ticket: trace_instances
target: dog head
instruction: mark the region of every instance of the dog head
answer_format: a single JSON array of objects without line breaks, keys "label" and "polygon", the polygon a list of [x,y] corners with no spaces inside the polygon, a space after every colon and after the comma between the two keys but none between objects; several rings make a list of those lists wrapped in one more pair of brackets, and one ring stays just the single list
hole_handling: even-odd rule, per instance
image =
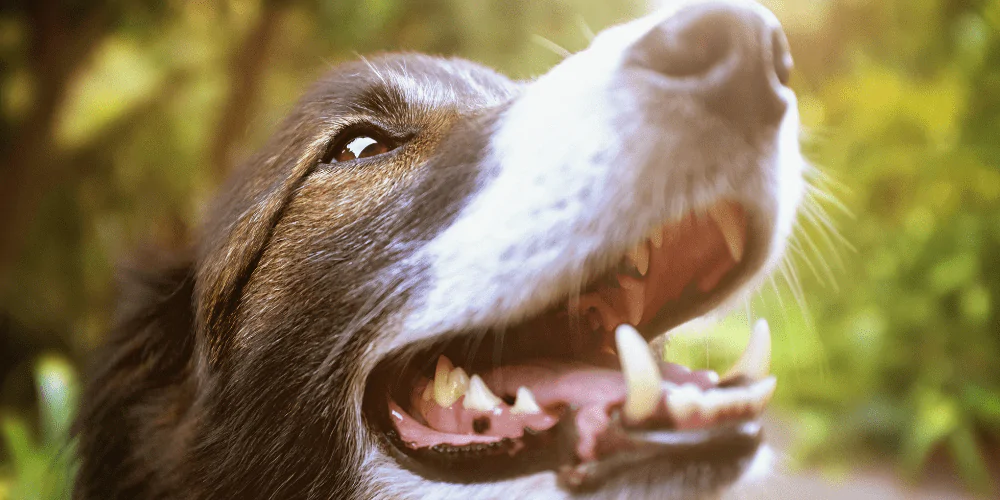
[{"label": "dog head", "polygon": [[585,495],[633,498],[712,495],[739,477],[759,451],[760,431],[755,420],[775,385],[767,373],[767,331],[759,325],[747,354],[730,375],[693,371],[655,360],[645,342],[688,320],[711,312],[752,290],[782,254],[803,189],[795,98],[786,85],[791,63],[786,41],[772,13],[743,0],[688,1],[601,33],[591,45],[533,82],[515,82],[471,62],[409,54],[387,55],[340,65],[313,87],[266,146],[229,182],[211,211],[192,256],[135,278],[107,353],[90,385],[80,421],[79,498],[560,498]]}]

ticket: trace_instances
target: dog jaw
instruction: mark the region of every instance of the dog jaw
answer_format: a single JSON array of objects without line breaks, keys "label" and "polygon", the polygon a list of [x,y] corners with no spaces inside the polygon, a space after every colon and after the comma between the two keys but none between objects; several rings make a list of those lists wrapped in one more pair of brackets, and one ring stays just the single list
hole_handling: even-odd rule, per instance
[{"label": "dog jaw", "polygon": [[[406,346],[420,345],[447,332],[503,327],[536,314],[593,280],[592,270],[606,268],[655,226],[707,208],[719,200],[735,200],[749,211],[755,233],[760,235],[751,265],[756,270],[725,291],[726,304],[712,303],[701,313],[739,303],[753,291],[781,259],[803,194],[803,160],[798,145],[799,125],[794,92],[782,85],[776,90],[787,107],[779,123],[751,131],[712,113],[687,92],[684,83],[665,88],[646,68],[636,67],[630,54],[649,32],[688,6],[705,2],[690,1],[601,33],[589,48],[569,58],[528,86],[496,120],[477,190],[452,223],[415,254],[410,262],[426,264],[429,278],[396,321],[401,331],[373,352],[379,359]],[[550,471],[494,484],[467,485],[429,482],[373,450],[365,463],[382,490],[398,496],[471,499],[510,496],[545,499],[570,498]],[[651,469],[608,484],[596,497],[667,498],[690,496],[683,486],[697,480],[699,471],[659,471]],[[752,11],[768,26],[779,26],[772,14],[755,3],[735,1],[710,3],[732,5]],[[751,470],[756,474],[766,467],[766,452],[760,452]],[[699,494],[712,495],[714,487],[708,487]]]}]

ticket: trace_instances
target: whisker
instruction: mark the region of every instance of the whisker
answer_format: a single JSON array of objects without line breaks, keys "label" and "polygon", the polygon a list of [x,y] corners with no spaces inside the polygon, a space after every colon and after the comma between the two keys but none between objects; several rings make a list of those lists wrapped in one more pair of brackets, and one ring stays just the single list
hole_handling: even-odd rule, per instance
[{"label": "whisker", "polygon": [[788,258],[798,257],[801,261],[805,263],[812,273],[822,286],[827,286],[825,275],[821,274],[809,254],[803,249],[802,245],[798,239],[796,233],[789,237],[787,244],[787,248],[791,253]]},{"label": "whisker", "polygon": [[798,273],[790,261],[784,260],[779,267],[779,270],[785,279],[794,298],[798,306],[808,329],[815,330],[815,325],[806,303],[805,295]]},{"label": "whisker", "polygon": [[588,42],[592,42],[596,36],[595,32],[591,28],[582,15],[577,15],[577,23],[579,28],[584,36]]},{"label": "whisker", "polygon": [[553,41],[540,35],[532,35],[532,40],[537,44],[549,50],[565,59],[573,55],[571,52]]},{"label": "whisker", "polygon": [[[804,241],[811,251],[819,261],[820,267],[825,273],[829,283],[834,291],[838,291],[839,287],[836,276],[833,272],[829,262],[824,258],[824,254],[812,237],[807,229],[797,232],[796,236],[801,235],[801,241]],[[817,269],[813,266],[811,256],[800,249],[803,253],[803,257],[815,274]],[[837,260],[840,267],[844,267],[843,263],[836,249],[831,249],[831,252]],[[797,245],[800,240],[797,236],[795,239]]]},{"label": "whisker", "polygon": [[[844,237],[825,213],[820,206],[811,204],[805,204],[802,212],[803,216],[812,224],[816,227],[821,237],[830,249],[836,256],[840,265],[844,265],[840,257],[837,244],[842,246],[855,253],[858,250]],[[836,245],[833,240],[838,240]]]}]

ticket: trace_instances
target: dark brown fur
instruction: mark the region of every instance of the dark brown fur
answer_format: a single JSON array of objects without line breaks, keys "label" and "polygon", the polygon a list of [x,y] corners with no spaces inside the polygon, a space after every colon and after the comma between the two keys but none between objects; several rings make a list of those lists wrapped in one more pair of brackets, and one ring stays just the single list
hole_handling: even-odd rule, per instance
[{"label": "dark brown fur", "polygon": [[[415,286],[418,270],[386,276],[380,272],[445,225],[476,185],[485,135],[496,109],[474,110],[462,104],[463,95],[473,92],[451,79],[457,92],[454,101],[421,110],[376,73],[397,67],[405,56],[407,72],[430,83],[446,79],[455,67],[468,72],[478,85],[503,96],[514,84],[490,70],[461,61],[447,61],[411,55],[342,65],[325,78],[302,100],[265,148],[250,160],[223,189],[190,256],[158,267],[143,259],[140,269],[124,277],[120,318],[95,366],[78,420],[81,465],[74,497],[80,499],[197,498],[340,498],[372,496],[373,492],[359,490],[360,430],[352,427],[349,386],[360,383],[357,363],[364,348],[378,336],[385,308],[398,307],[408,290]],[[380,161],[353,167],[318,164],[331,140],[342,130],[370,120],[406,143]]]}]

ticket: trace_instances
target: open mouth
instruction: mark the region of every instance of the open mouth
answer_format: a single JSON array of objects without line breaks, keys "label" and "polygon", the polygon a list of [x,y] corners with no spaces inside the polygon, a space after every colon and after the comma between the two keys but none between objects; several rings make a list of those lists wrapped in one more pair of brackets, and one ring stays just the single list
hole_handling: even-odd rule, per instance
[{"label": "open mouth", "polygon": [[774,392],[776,381],[770,374],[770,335],[766,322],[757,322],[742,358],[725,374],[664,362],[662,353],[649,348],[648,340],[717,306],[762,265],[766,238],[757,238],[748,212],[738,203],[721,201],[709,208],[653,229],[644,240],[627,252],[618,265],[544,313],[508,327],[462,332],[429,348],[389,357],[380,363],[368,381],[365,402],[366,417],[386,439],[388,450],[404,465],[430,478],[458,482],[494,481],[545,470],[557,470],[561,485],[572,490],[587,490],[641,462],[681,464],[723,456],[732,461],[750,460],[761,441],[760,426],[755,422]]}]

